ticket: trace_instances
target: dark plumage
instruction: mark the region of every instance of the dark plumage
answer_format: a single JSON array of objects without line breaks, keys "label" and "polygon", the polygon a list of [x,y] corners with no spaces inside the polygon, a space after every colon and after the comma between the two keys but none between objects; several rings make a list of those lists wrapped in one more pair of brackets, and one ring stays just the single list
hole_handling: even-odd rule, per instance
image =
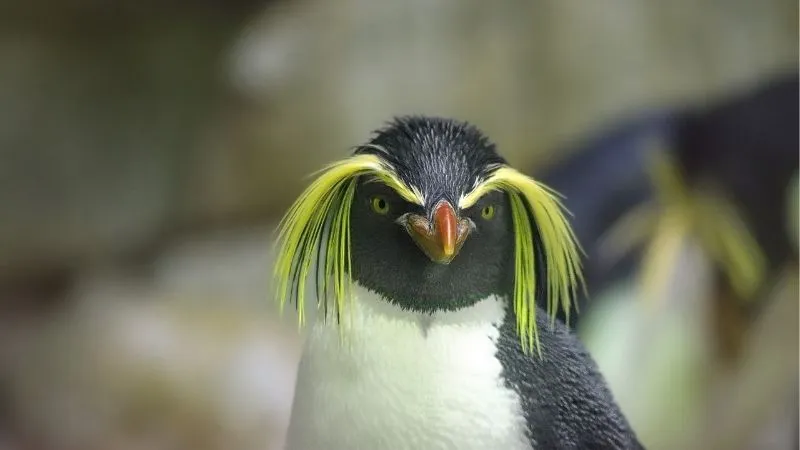
[{"label": "dark plumage", "polygon": [[541,309],[537,317],[542,347],[541,357],[532,358],[522,353],[516,336],[512,308],[508,308],[508,314],[502,326],[498,347],[498,357],[502,364],[504,381],[507,386],[517,392],[522,402],[529,434],[535,449],[643,449],[622,412],[616,405],[602,375],[586,349],[561,321],[556,321],[554,327]]}]

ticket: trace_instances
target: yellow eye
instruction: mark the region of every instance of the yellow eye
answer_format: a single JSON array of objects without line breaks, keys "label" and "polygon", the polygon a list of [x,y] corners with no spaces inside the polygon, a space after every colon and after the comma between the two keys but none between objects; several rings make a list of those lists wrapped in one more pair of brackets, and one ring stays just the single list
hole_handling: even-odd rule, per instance
[{"label": "yellow eye", "polygon": [[379,196],[375,196],[371,198],[370,203],[372,209],[375,213],[383,215],[387,214],[389,211],[389,205],[387,201],[383,197]]},{"label": "yellow eye", "polygon": [[481,215],[483,219],[490,220],[494,217],[495,213],[495,209],[493,205],[486,205],[481,211]]}]

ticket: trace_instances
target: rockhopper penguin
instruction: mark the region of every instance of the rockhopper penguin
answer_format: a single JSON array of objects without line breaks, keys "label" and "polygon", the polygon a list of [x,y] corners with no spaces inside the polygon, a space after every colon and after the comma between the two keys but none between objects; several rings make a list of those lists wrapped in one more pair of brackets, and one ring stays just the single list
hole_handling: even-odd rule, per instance
[{"label": "rockhopper penguin", "polygon": [[[508,166],[488,138],[470,124],[443,118],[414,116],[395,119],[349,157],[325,168],[292,206],[280,225],[275,273],[279,300],[296,302],[302,324],[305,296],[312,295],[320,312],[309,331],[299,369],[287,446],[289,450],[643,449],[590,356],[576,338],[553,315],[558,308],[567,309],[581,282],[579,250],[555,192]],[[537,298],[544,298],[548,311],[536,307]]]}]

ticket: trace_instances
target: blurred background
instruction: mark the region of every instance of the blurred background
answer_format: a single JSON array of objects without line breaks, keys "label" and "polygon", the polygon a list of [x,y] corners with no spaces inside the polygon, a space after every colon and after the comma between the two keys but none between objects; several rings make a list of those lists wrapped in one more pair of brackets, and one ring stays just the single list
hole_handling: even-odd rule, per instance
[{"label": "blurred background", "polygon": [[290,311],[280,318],[271,298],[272,233],[277,220],[308,181],[307,175],[347,152],[395,114],[420,113],[446,115],[471,121],[491,136],[512,164],[563,192],[585,251],[590,294],[573,326],[592,352],[643,443],[650,449],[798,449],[797,136],[798,3],[793,0],[675,0],[671,2],[540,0],[530,2],[343,0],[202,0],[198,1],[0,0],[0,450],[279,449],[285,433],[302,339]]}]

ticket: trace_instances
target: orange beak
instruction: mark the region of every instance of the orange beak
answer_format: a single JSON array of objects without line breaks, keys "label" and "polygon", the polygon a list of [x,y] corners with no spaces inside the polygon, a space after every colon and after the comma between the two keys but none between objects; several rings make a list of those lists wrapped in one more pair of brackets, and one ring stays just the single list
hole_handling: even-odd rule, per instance
[{"label": "orange beak", "polygon": [[435,206],[432,223],[428,219],[418,215],[409,214],[406,218],[406,228],[415,242],[426,254],[432,261],[443,264],[449,264],[458,253],[471,230],[470,222],[466,219],[459,220],[452,205],[448,202],[443,200]]}]

